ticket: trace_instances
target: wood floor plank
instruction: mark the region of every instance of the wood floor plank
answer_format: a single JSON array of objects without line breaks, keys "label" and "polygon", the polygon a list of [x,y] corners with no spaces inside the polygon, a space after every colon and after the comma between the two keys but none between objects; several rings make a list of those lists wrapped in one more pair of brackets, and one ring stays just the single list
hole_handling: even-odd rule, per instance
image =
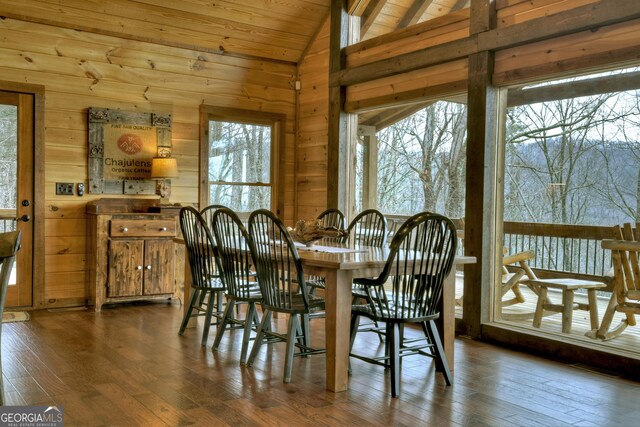
[{"label": "wood floor plank", "polygon": [[[133,425],[152,426],[218,425],[223,426],[287,425],[306,426],[506,426],[635,426],[640,415],[637,397],[640,393],[640,383],[593,370],[584,365],[574,366],[466,339],[456,339],[456,367],[453,387],[446,387],[441,373],[436,375],[433,360],[421,357],[403,359],[400,398],[390,397],[389,373],[380,367],[353,359],[348,391],[338,394],[325,391],[324,383],[325,359],[322,355],[294,359],[292,383],[282,383],[284,345],[270,345],[261,350],[253,368],[239,365],[241,334],[236,331],[226,334],[218,351],[200,345],[201,323],[182,337],[177,335],[183,307],[164,302],[123,304],[104,307],[101,313],[89,311],[54,312],[34,311],[29,322],[3,325],[2,344],[6,402],[13,405],[54,404],[65,406],[65,424],[71,426]],[[383,351],[375,334],[359,334],[355,349]],[[313,341],[323,346],[323,320],[312,323]],[[209,339],[212,344],[217,329],[212,326]],[[408,330],[408,336],[420,331]]]}]

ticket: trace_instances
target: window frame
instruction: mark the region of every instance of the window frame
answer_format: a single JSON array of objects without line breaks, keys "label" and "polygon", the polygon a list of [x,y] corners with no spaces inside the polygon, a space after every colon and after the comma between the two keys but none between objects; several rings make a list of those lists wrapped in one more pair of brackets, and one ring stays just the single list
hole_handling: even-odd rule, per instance
[{"label": "window frame", "polygon": [[[280,185],[282,181],[280,174],[283,169],[281,164],[282,160],[280,155],[284,142],[284,133],[285,115],[252,110],[209,106],[202,105],[200,109],[199,186],[198,202],[201,208],[210,205],[209,195],[211,182],[209,180],[209,124],[211,120],[250,124],[264,126],[270,126],[271,130],[270,163],[270,184],[262,183],[256,186],[263,187],[267,186],[271,188],[271,204],[270,209],[277,214],[283,213],[283,190]],[[249,182],[242,185],[253,186]]]}]

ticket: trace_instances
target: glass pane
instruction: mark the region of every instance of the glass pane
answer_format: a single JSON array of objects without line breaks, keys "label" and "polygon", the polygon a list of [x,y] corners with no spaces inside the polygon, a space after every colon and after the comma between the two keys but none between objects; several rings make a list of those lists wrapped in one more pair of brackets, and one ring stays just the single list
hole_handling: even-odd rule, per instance
[{"label": "glass pane", "polygon": [[17,106],[11,105],[0,105],[0,232],[15,230],[15,223],[14,219],[16,214],[17,200],[17,129],[18,125],[17,114]]},{"label": "glass pane", "polygon": [[252,183],[270,183],[271,126],[217,121],[209,121],[209,181],[216,182]]},{"label": "glass pane", "polygon": [[237,212],[250,212],[257,209],[271,209],[271,187],[262,187],[242,185],[222,185],[212,184],[210,187],[210,194],[209,196],[210,204],[221,204]]},{"label": "glass pane", "polygon": [[[638,337],[626,332],[616,340],[604,341],[587,338],[594,328],[588,311],[575,311],[571,319],[553,311],[553,304],[563,304],[562,287],[568,283],[576,286],[574,302],[588,308],[594,300],[598,307],[601,325],[606,307],[614,307],[617,296],[608,289],[599,289],[588,297],[587,286],[612,281],[612,251],[602,248],[602,240],[615,237],[611,225],[626,223],[636,224],[640,217],[640,93],[637,75],[640,69],[636,67],[509,88],[505,140],[503,227],[505,273],[495,288],[504,291],[495,309],[499,320],[540,333],[561,334],[564,341],[582,342],[591,346],[639,352]],[[538,305],[540,289],[526,284],[536,276],[547,280],[548,291],[544,317],[532,326],[532,313],[543,314]],[[614,310],[606,323],[614,327],[625,317]],[[616,92],[606,92],[614,88],[622,88]]]},{"label": "glass pane", "polygon": [[453,218],[461,218],[464,214],[467,112],[465,104],[443,101],[439,101],[392,125],[377,132],[378,144],[378,206],[381,211],[392,214],[411,215],[423,211],[437,212]]},{"label": "glass pane", "polygon": [[353,211],[357,213],[363,211],[363,185],[364,163],[364,148],[362,143],[359,140],[356,144],[356,150],[354,162],[355,178],[355,188],[353,204]]}]

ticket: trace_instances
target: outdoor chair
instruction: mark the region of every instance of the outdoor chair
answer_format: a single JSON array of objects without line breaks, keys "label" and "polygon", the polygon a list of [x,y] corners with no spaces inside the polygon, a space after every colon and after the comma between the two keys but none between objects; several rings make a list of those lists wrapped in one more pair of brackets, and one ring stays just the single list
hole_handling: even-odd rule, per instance
[{"label": "outdoor chair", "polygon": [[[391,376],[391,392],[393,397],[399,396],[400,374],[400,358],[414,354],[419,354],[435,358],[436,363],[443,373],[447,385],[451,385],[452,377],[435,322],[440,316],[437,306],[441,300],[443,284],[452,267],[455,256],[457,240],[455,227],[449,219],[443,216],[424,212],[413,216],[402,225],[392,240],[389,255],[383,271],[377,278],[367,279],[356,279],[355,283],[361,286],[368,295],[366,304],[352,306],[351,330],[351,350],[357,334],[360,316],[385,324],[385,356],[371,357],[351,352],[350,356],[389,368]],[[410,345],[402,340],[402,327],[409,323],[420,324],[426,339]]]},{"label": "outdoor chair", "polygon": [[[21,235],[21,231],[11,231],[13,232],[0,233],[0,319],[1,319],[4,312],[6,296],[10,278],[15,259],[16,253],[20,246]],[[1,354],[1,341],[0,344],[0,406],[5,406]],[[0,342],[2,334],[2,322],[0,321]]]},{"label": "outdoor chair", "polygon": [[[185,242],[191,275],[191,286],[193,293],[179,331],[179,335],[183,335],[190,319],[205,316],[205,321],[201,343],[202,346],[206,346],[209,330],[212,323],[212,318],[220,319],[222,315],[225,288],[217,271],[215,257],[215,243],[210,230],[204,219],[196,209],[190,206],[181,208],[179,217],[182,234]],[[218,320],[213,324],[218,324]]]},{"label": "outdoor chair", "polygon": [[[288,384],[291,380],[292,364],[295,347],[300,350],[295,356],[306,356],[318,353],[325,353],[324,349],[311,349],[309,315],[313,310],[324,310],[324,299],[310,294],[307,288],[300,258],[294,243],[282,222],[270,211],[262,209],[253,212],[249,218],[249,234],[251,238],[250,245],[255,265],[258,281],[263,299],[262,304],[263,314],[247,365],[252,366],[263,343],[277,341],[286,342],[285,363],[283,381]],[[271,318],[273,312],[289,314],[287,334],[280,334],[270,328]]]},{"label": "outdoor chair", "polygon": [[[611,296],[599,328],[596,332],[590,331],[587,336],[604,340],[609,340],[618,336],[629,326],[637,326],[635,315],[640,313],[640,242],[638,231],[640,224],[636,224],[635,233],[630,223],[626,223],[622,227],[618,226],[614,227],[615,240],[603,240],[601,244],[603,249],[611,250],[613,266],[613,288]],[[615,313],[621,313],[623,318],[617,325],[612,326]]]},{"label": "outdoor chair", "polygon": [[[233,325],[242,326],[244,330],[241,350],[240,363],[245,364],[253,324],[257,327],[259,323],[257,308],[262,299],[255,273],[251,269],[254,263],[249,248],[250,237],[237,214],[226,208],[218,208],[212,216],[212,227],[217,247],[218,255],[216,259],[221,280],[225,288],[226,307],[216,334],[212,349],[216,351],[226,330]],[[233,307],[240,303],[247,304],[245,319],[239,319],[234,316]]]}]

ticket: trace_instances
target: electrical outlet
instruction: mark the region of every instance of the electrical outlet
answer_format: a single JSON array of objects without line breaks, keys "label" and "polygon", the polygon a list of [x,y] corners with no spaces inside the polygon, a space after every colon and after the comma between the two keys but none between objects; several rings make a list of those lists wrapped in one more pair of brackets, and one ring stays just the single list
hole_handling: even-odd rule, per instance
[{"label": "electrical outlet", "polygon": [[75,187],[74,183],[56,183],[56,195],[74,195],[74,191]]}]

